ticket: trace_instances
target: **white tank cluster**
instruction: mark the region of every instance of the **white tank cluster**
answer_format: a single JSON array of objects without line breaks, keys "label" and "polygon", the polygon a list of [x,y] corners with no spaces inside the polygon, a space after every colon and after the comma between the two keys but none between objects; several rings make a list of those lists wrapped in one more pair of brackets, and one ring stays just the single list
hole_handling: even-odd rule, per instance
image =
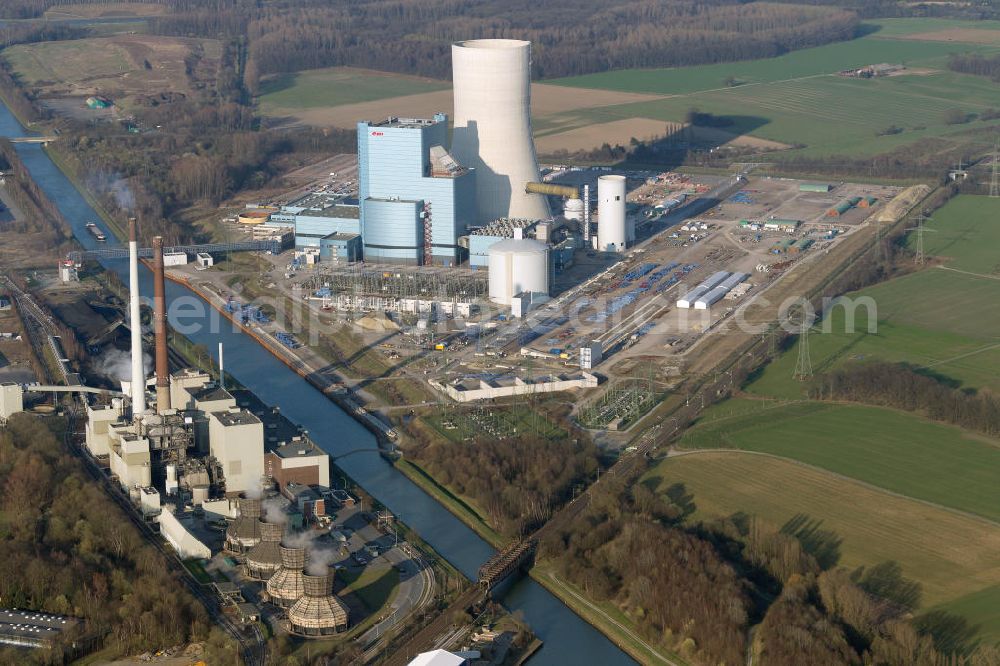
[{"label": "white tank cluster", "polygon": [[488,253],[488,275],[490,300],[501,305],[510,305],[514,296],[523,293],[549,295],[549,247],[543,243],[530,239],[512,239],[498,242],[490,247]]},{"label": "white tank cluster", "polygon": [[[598,178],[598,247],[599,251],[620,252],[624,251],[629,239],[629,231],[626,218],[626,177],[619,175],[603,175]],[[634,227],[631,234],[634,240]]]},{"label": "white tank cluster", "polygon": [[550,213],[544,195],[525,193],[524,184],[539,181],[539,170],[532,136],[530,112],[530,82],[531,46],[529,41],[503,39],[476,39],[452,44],[454,104],[454,125],[452,152],[461,164],[475,168],[479,223],[487,223],[500,218],[546,219]]}]

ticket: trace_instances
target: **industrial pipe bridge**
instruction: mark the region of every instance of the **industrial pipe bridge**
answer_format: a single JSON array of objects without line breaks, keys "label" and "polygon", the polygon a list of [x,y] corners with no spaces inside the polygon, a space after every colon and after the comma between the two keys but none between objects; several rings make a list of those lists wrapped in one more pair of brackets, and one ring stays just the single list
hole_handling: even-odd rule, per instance
[{"label": "industrial pipe bridge", "polygon": [[[188,254],[207,253],[219,253],[245,251],[266,251],[275,254],[279,254],[281,250],[281,243],[277,240],[255,240],[238,242],[190,245],[180,245],[164,247],[164,253],[179,252],[184,252]],[[79,251],[72,251],[67,254],[67,259],[78,264],[84,260],[119,259],[129,258],[129,251],[127,245]],[[141,258],[153,258],[153,248],[140,248],[137,255]]]}]

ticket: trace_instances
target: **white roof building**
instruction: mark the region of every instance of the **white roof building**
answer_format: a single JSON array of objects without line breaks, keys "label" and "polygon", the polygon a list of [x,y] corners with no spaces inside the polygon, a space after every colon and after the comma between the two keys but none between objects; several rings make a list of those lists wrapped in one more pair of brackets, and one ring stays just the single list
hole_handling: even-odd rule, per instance
[{"label": "white roof building", "polygon": [[445,650],[440,649],[422,653],[409,662],[408,666],[464,666],[468,663],[466,659]]}]

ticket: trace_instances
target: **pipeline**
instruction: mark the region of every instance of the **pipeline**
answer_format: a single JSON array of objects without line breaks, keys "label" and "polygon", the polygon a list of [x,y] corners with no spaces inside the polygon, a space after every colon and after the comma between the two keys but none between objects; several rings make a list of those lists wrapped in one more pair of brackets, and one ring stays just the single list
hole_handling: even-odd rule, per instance
[{"label": "pipeline", "polygon": [[580,199],[579,191],[575,187],[547,183],[531,182],[525,183],[525,192],[528,193],[550,195],[558,196],[569,199]]}]

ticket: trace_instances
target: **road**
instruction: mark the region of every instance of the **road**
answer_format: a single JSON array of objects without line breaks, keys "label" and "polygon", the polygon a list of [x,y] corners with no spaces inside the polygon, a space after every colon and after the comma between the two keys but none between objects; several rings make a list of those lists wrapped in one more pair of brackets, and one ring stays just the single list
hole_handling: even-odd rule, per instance
[{"label": "road", "polygon": [[366,648],[361,658],[366,662],[374,658],[382,650],[386,633],[399,624],[403,623],[413,614],[433,600],[435,592],[435,578],[432,567],[421,558],[418,552],[405,542],[385,553],[385,557],[393,566],[402,567],[400,585],[395,597],[391,604],[391,611],[380,621],[358,638],[357,643]]}]

